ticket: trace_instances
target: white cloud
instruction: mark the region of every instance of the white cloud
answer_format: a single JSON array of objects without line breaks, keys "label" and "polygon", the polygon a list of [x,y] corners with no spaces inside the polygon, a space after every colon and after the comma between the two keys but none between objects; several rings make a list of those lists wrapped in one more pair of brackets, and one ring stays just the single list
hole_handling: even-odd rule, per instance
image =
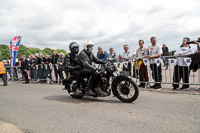
[{"label": "white cloud", "polygon": [[123,52],[122,46],[126,43],[129,44],[131,49],[135,51],[138,46],[138,40],[141,39],[145,40],[145,44],[149,46],[149,38],[152,36],[156,36],[159,44],[166,43],[171,50],[178,48],[181,43],[183,37],[187,36],[192,39],[196,39],[200,32],[199,26],[200,18],[199,16],[200,12],[198,8],[200,4],[199,0],[192,0],[188,1],[184,0],[166,0],[162,1],[156,0],[139,0],[135,1],[131,0],[67,0],[22,0],[18,1],[14,0],[0,0],[0,43],[8,44],[11,38],[16,35],[23,35],[22,43],[27,46],[43,48],[47,47],[54,48],[63,48],[67,50],[68,44],[72,41],[76,41],[82,45],[87,40],[91,40],[95,42],[97,46],[102,45],[107,51],[109,47],[114,47],[119,52]]}]

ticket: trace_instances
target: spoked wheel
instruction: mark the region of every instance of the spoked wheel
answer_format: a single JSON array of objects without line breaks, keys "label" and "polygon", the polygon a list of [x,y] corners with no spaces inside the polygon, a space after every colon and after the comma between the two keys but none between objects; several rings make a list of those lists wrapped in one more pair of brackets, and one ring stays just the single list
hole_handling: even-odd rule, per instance
[{"label": "spoked wheel", "polygon": [[129,103],[135,101],[139,95],[139,90],[137,84],[130,78],[123,76],[125,77],[121,77],[116,80],[115,81],[113,84],[112,88],[113,90],[114,95],[120,100],[123,102],[125,102]]},{"label": "spoked wheel", "polygon": [[73,80],[70,85],[67,86],[67,89],[70,96],[74,98],[81,98],[84,96],[81,94],[77,94],[76,92],[77,84],[76,80]]}]

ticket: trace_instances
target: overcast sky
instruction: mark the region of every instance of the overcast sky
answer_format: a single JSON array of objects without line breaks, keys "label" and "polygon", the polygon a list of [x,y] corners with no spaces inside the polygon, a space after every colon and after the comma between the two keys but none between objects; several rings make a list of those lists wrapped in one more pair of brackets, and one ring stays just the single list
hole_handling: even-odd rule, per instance
[{"label": "overcast sky", "polygon": [[119,53],[123,53],[123,44],[128,44],[133,52],[138,48],[138,40],[143,39],[145,42],[145,46],[150,45],[150,36],[157,36],[157,42],[161,45],[166,42],[170,50],[178,49],[182,41],[182,38],[188,36],[193,40],[200,36],[200,4],[199,0],[0,0],[0,44],[6,44],[8,45],[11,38],[17,35],[23,36],[21,43],[29,47],[35,47],[43,49],[43,48],[47,47],[55,49],[60,48],[64,49],[68,51],[68,46],[70,42],[75,41],[80,44],[81,50],[85,41],[90,40],[95,43],[95,53],[98,46],[101,46],[108,51],[109,47],[113,47]]}]

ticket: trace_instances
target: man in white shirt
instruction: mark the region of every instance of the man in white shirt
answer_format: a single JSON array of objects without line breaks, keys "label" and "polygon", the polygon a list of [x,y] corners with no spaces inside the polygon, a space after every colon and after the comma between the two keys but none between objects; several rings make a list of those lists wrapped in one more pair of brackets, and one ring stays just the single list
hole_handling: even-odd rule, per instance
[{"label": "man in white shirt", "polygon": [[128,61],[128,65],[126,68],[123,64],[123,71],[128,72],[129,75],[131,75],[131,62],[133,57],[133,53],[129,50],[129,47],[126,43],[124,46],[124,51],[126,52],[124,52],[122,57],[123,61]]},{"label": "man in white shirt", "polygon": [[150,59],[150,67],[152,71],[152,76],[155,82],[153,86],[151,86],[151,88],[158,89],[162,88],[161,87],[161,83],[159,82],[162,82],[162,75],[161,64],[159,61],[160,65],[158,67],[157,64],[156,59],[160,59],[160,57],[162,54],[161,46],[157,44],[156,43],[156,37],[151,37],[151,40],[150,38],[152,45],[148,47],[148,51],[147,54],[148,52],[147,58]]},{"label": "man in white shirt", "polygon": [[148,66],[144,65],[143,61],[143,57],[144,59],[147,55],[147,48],[144,47],[144,42],[143,40],[139,40],[139,44],[140,48],[138,48],[136,52],[136,56],[135,60],[138,64],[139,66],[138,70],[139,68],[139,77],[140,83],[139,87],[143,87],[144,89],[145,85],[145,82],[148,82],[148,76],[147,67]]},{"label": "man in white shirt", "polygon": [[[184,85],[179,89],[189,89],[189,76],[190,72],[189,68],[185,62],[184,59],[184,57],[178,57],[176,61],[176,66],[174,68],[173,83],[174,83],[173,86],[173,90],[177,90],[175,89],[179,88],[179,84],[176,83],[180,83],[181,78],[183,82],[183,83],[187,83],[186,84],[182,84]],[[185,42],[189,41],[191,40],[187,37],[185,37],[184,39],[183,37],[182,47],[181,47],[177,50],[176,51],[174,54],[176,56],[187,56],[195,53],[195,50],[189,47],[191,46]]]}]

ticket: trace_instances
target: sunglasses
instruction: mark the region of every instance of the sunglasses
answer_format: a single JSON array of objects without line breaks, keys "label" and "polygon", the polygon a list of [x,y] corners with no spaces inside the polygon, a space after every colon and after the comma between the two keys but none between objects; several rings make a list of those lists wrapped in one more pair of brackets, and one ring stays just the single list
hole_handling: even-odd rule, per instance
[{"label": "sunglasses", "polygon": [[93,47],[93,45],[88,45],[88,47]]}]

